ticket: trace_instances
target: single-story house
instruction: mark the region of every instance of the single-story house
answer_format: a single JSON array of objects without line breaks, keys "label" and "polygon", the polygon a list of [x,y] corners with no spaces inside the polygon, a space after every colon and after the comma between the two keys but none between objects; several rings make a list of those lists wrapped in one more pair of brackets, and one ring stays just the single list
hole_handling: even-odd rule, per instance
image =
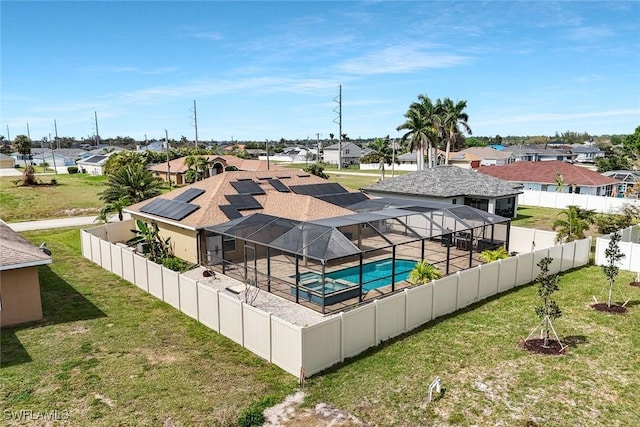
[{"label": "single-story house", "polygon": [[15,160],[13,157],[0,153],[0,169],[13,169],[15,166]]},{"label": "single-story house", "polygon": [[175,255],[187,261],[197,263],[205,263],[206,255],[202,253],[205,247],[202,230],[206,227],[224,223],[237,218],[257,213],[261,213],[294,220],[304,221],[345,215],[354,213],[342,206],[366,199],[365,195],[359,192],[350,192],[338,184],[329,182],[322,178],[293,169],[252,172],[240,171],[222,173],[194,183],[160,196],[130,206],[123,211],[130,213],[134,220],[155,221],[158,225],[161,235],[165,238],[170,237]]},{"label": "single-story house", "polygon": [[[150,166],[149,169],[155,177],[167,183],[167,177],[170,176],[172,182],[178,185],[186,184],[185,183],[184,175],[189,169],[185,163],[186,157],[182,157],[170,161]],[[227,165],[226,160],[219,156],[201,156],[206,158],[208,166],[206,171],[204,171],[204,177],[213,176],[224,172],[225,168]]]},{"label": "single-story house", "polygon": [[0,220],[0,327],[8,326],[42,319],[42,312],[38,266],[52,263],[51,256],[33,245]]},{"label": "single-story house", "polygon": [[77,161],[77,166],[81,172],[96,176],[105,174],[104,167],[109,157],[108,153],[107,155],[94,155]]},{"label": "single-story house", "polygon": [[[478,167],[478,172],[515,183],[523,185],[525,190],[559,192],[605,196],[616,196],[620,180],[605,176],[597,172],[561,161],[536,162],[528,161],[523,161],[504,166],[486,167]],[[560,190],[557,185],[560,178],[563,185]]]},{"label": "single-story house", "polygon": [[352,142],[344,141],[341,144],[342,148],[340,157],[340,142],[323,148],[323,159],[324,163],[337,165],[341,159],[343,165],[359,164],[360,158],[362,155],[362,148]]},{"label": "single-story house", "polygon": [[[415,165],[417,169],[417,151],[413,151],[398,155],[396,153],[397,160],[399,164],[406,165]],[[436,157],[436,165],[444,165],[445,161],[445,151],[438,149]],[[427,167],[428,159],[425,153],[425,157],[424,161],[425,167]],[[450,161],[451,159],[452,152],[450,153]]]},{"label": "single-story house", "polygon": [[515,162],[515,155],[510,152],[506,152],[487,147],[471,147],[460,151],[449,153],[449,164],[467,169],[475,169],[481,166],[492,166],[509,164]]},{"label": "single-story house", "polygon": [[431,201],[470,206],[487,212],[509,218],[517,217],[517,197],[522,191],[522,186],[511,183],[507,181],[480,174],[475,171],[447,165],[414,172],[382,181],[363,188],[362,191],[368,195],[375,197],[393,197],[411,200]]},{"label": "single-story house", "polygon": [[587,146],[580,144],[576,144],[571,147],[571,152],[576,155],[575,161],[579,163],[595,163],[596,159],[605,157],[605,152],[594,146]]},{"label": "single-story house", "polygon": [[567,149],[552,148],[542,145],[531,145],[519,144],[505,147],[502,151],[506,153],[513,153],[516,162],[521,161],[531,161],[535,162],[540,161],[556,161],[554,160],[569,162],[574,161],[576,155]]}]

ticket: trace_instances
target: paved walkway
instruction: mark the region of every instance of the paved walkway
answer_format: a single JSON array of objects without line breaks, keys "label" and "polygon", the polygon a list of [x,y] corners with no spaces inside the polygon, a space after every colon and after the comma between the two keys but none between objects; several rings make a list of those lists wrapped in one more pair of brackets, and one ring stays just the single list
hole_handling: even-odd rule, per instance
[{"label": "paved walkway", "polygon": [[[81,226],[86,225],[99,225],[96,221],[96,215],[92,216],[84,216],[53,219],[11,223],[6,224],[15,231],[20,232],[25,231],[49,229]],[[110,222],[118,221],[117,216],[111,216]],[[125,214],[124,220],[131,218],[128,214]]]}]

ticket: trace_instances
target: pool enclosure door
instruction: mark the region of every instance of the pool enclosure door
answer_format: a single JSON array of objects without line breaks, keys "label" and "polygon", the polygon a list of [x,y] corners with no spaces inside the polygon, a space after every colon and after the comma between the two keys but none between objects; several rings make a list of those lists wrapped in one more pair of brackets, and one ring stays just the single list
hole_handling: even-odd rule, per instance
[{"label": "pool enclosure door", "polygon": [[256,286],[258,285],[257,270],[257,260],[255,247],[246,243],[244,246],[244,275],[246,283],[252,283]]}]

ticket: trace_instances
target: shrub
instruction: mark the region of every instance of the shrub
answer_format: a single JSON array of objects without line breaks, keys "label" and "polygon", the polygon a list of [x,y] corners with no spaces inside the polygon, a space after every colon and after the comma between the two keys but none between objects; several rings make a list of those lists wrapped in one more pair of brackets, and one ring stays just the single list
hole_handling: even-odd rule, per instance
[{"label": "shrub", "polygon": [[507,258],[509,257],[509,253],[505,250],[506,249],[502,246],[494,250],[484,250],[480,255],[480,259],[485,262],[488,263]]},{"label": "shrub", "polygon": [[418,285],[428,283],[434,280],[440,279],[442,276],[442,272],[435,266],[425,261],[418,262],[414,268],[410,273],[407,281],[413,285]]},{"label": "shrub", "polygon": [[71,166],[67,167],[68,174],[75,174],[79,172],[79,168],[76,166]]},{"label": "shrub", "polygon": [[237,423],[239,426],[243,427],[262,426],[265,420],[263,411],[279,402],[274,396],[266,396],[260,400],[251,404],[248,408],[243,411],[238,418]]},{"label": "shrub", "polygon": [[189,266],[187,262],[179,258],[175,257],[169,257],[162,260],[162,265],[171,270],[179,272],[183,272],[187,270]]},{"label": "shrub", "polygon": [[50,182],[51,185],[55,185],[54,186],[58,184],[58,182],[56,178],[52,178]]}]

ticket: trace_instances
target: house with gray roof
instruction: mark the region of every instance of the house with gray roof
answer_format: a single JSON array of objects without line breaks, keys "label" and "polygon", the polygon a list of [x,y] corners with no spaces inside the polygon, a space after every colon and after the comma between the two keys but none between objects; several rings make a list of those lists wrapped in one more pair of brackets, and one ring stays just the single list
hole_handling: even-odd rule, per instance
[{"label": "house with gray roof", "polygon": [[360,157],[362,156],[362,148],[352,142],[344,141],[341,144],[341,156],[340,153],[340,144],[338,143],[324,147],[323,152],[323,161],[328,164],[338,165],[340,159],[344,165],[359,164]]},{"label": "house with gray roof", "polygon": [[552,161],[556,160],[560,161],[571,162],[575,159],[576,155],[569,150],[557,148],[552,148],[548,146],[540,145],[531,145],[519,144],[505,147],[502,151],[506,153],[513,153],[516,161]]},{"label": "house with gray roof", "polygon": [[415,172],[378,182],[362,189],[367,194],[374,197],[393,197],[411,200],[433,201],[470,206],[476,208],[505,217],[512,218],[517,217],[517,196],[522,193],[522,185],[481,174],[473,170],[461,168],[449,165],[437,167]]},{"label": "house with gray roof", "polygon": [[42,312],[38,266],[50,264],[52,260],[49,252],[33,245],[3,222],[0,219],[0,284],[0,326],[4,327],[42,319]]},{"label": "house with gray roof", "polygon": [[575,161],[579,163],[595,163],[596,159],[605,157],[605,152],[597,147],[593,146],[588,146],[580,144],[576,144],[571,147],[571,152],[576,155]]}]

